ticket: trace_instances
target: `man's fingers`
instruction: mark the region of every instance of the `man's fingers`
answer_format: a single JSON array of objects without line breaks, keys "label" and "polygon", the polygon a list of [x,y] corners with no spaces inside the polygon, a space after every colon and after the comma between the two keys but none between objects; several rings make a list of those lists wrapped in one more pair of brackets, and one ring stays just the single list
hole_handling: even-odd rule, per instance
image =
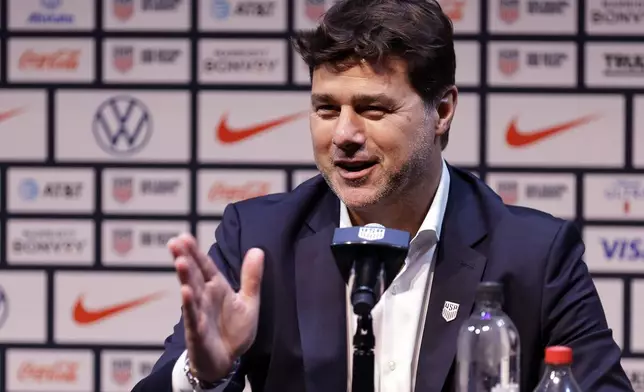
[{"label": "man's fingers", "polygon": [[188,234],[183,234],[179,236],[179,239],[182,243],[185,249],[193,258],[198,266],[206,281],[211,280],[218,272],[216,267],[212,260],[200,250],[196,241],[192,235]]},{"label": "man's fingers", "polygon": [[171,253],[173,258],[175,259],[182,255],[185,251],[183,248],[182,243],[178,237],[172,237],[167,243],[167,247],[170,252]]},{"label": "man's fingers", "polygon": [[196,302],[198,306],[205,286],[205,282],[201,273],[195,263],[190,257],[180,256],[175,260],[175,269],[177,272],[181,284],[189,286],[192,290]]},{"label": "man's fingers", "polygon": [[190,287],[182,284],[181,289],[181,293],[183,309],[184,325],[186,329],[186,334],[190,333],[191,338],[195,338],[198,334],[198,323],[199,317],[198,312],[198,308],[195,301],[195,297],[194,293]]},{"label": "man's fingers", "polygon": [[205,284],[204,278],[201,273],[197,264],[192,258],[186,247],[181,239],[176,237],[168,241],[168,247],[175,258],[175,268],[179,275],[180,280],[182,284],[190,285],[194,292],[195,300],[199,303]]},{"label": "man's fingers", "polygon": [[260,290],[264,266],[264,252],[260,249],[256,248],[252,248],[245,255],[241,271],[241,288],[239,293],[245,298],[254,299],[258,298]]},{"label": "man's fingers", "polygon": [[175,259],[181,256],[185,256],[192,259],[190,264],[194,264],[194,267],[202,277],[204,281],[210,281],[217,275],[218,271],[214,263],[209,256],[203,253],[199,248],[196,239],[189,233],[183,233],[167,242],[168,248]]}]

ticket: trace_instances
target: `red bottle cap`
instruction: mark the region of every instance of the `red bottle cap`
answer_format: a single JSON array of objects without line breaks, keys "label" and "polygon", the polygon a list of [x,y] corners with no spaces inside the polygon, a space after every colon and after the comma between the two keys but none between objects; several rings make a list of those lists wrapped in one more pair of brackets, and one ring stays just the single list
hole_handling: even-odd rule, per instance
[{"label": "red bottle cap", "polygon": [[564,346],[552,346],[546,348],[545,353],[545,363],[551,365],[568,365],[572,363],[572,349],[568,347]]}]

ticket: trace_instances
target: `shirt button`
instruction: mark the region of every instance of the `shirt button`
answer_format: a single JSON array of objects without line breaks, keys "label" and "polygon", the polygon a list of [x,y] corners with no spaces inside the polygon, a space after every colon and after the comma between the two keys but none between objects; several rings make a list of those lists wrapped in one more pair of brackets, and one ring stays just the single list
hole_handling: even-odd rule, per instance
[{"label": "shirt button", "polygon": [[389,365],[389,369],[392,371],[395,370],[396,365],[394,361],[390,361],[388,365]]},{"label": "shirt button", "polygon": [[398,291],[397,289],[397,285],[393,285],[391,289],[391,293],[394,295],[396,295]]}]

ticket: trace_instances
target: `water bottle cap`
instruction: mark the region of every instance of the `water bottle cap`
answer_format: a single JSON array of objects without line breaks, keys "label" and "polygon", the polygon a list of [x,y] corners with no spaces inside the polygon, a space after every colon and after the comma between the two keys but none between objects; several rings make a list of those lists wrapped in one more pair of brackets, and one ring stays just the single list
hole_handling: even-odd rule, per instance
[{"label": "water bottle cap", "polygon": [[551,365],[568,365],[572,364],[572,349],[568,347],[564,346],[552,346],[546,348],[545,353],[545,363]]},{"label": "water bottle cap", "polygon": [[481,282],[478,286],[476,296],[478,301],[489,301],[501,303],[504,301],[503,294],[502,285],[497,282]]}]

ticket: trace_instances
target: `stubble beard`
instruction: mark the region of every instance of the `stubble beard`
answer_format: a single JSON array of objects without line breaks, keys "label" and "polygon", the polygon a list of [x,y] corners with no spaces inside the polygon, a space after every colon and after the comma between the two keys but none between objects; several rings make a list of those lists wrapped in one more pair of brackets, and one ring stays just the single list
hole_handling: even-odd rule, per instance
[{"label": "stubble beard", "polygon": [[[384,173],[385,184],[375,184],[377,190],[370,197],[357,201],[344,198],[341,191],[334,183],[331,177],[333,169],[325,170],[318,165],[318,169],[329,186],[332,190],[348,208],[356,210],[377,206],[399,205],[416,196],[413,190],[427,181],[426,177],[430,170],[432,158],[434,151],[432,132],[427,131],[426,136],[419,141],[412,142],[409,147],[412,152],[409,159],[405,162],[399,170]],[[352,188],[358,188],[369,182],[370,178],[366,177],[349,183]],[[333,164],[331,161],[328,167],[333,168]]]}]

